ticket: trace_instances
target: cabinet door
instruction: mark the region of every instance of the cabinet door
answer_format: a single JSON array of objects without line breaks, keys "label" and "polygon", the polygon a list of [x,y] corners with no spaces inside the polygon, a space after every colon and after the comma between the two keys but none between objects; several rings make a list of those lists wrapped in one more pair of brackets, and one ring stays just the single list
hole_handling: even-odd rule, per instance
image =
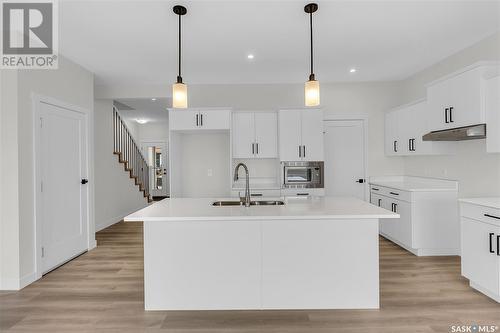
[{"label": "cabinet door", "polygon": [[449,120],[447,108],[448,110],[450,106],[450,97],[449,99],[451,85],[449,80],[445,80],[437,83],[429,87],[427,91],[428,105],[428,111],[429,127],[430,131],[442,130],[447,128],[451,128],[452,124]]},{"label": "cabinet door", "polygon": [[414,115],[414,106],[410,106],[399,110],[395,111],[397,119],[397,134],[395,137],[398,142],[396,155],[408,155],[412,152],[411,150],[411,144],[410,140],[413,138],[414,128],[415,124],[412,122]]},{"label": "cabinet door", "polygon": [[494,152],[500,152],[500,76],[490,79],[485,82],[485,109],[486,113],[487,133],[487,137],[486,141],[487,145],[487,152],[493,153]]},{"label": "cabinet door", "polygon": [[[197,123],[197,116],[199,117],[198,111],[188,110],[174,110],[169,112],[169,128],[172,130],[192,130],[198,128]],[[199,125],[199,118],[198,122]]]},{"label": "cabinet door", "polygon": [[[386,235],[394,239],[397,239],[397,234],[398,224],[400,223],[399,219],[381,219],[381,232]],[[389,198],[385,197],[382,197],[382,208],[392,211],[392,205],[393,201]]]},{"label": "cabinet door", "polygon": [[[371,192],[370,197],[370,203],[374,205],[379,207],[384,208],[384,201],[386,198],[380,195]],[[385,228],[387,223],[391,222],[387,220],[389,219],[380,219],[379,222],[379,232],[384,233],[385,233]]]},{"label": "cabinet door", "polygon": [[256,157],[261,158],[278,158],[278,142],[277,138],[278,136],[277,131],[278,127],[277,120],[277,112],[257,112],[254,114],[255,120],[255,141],[257,145],[256,148]]},{"label": "cabinet door", "polygon": [[301,160],[301,154],[299,154],[299,150],[302,144],[301,137],[301,110],[283,110],[279,112],[279,153],[281,161],[297,161]]},{"label": "cabinet door", "polygon": [[[461,233],[462,237],[461,242],[462,247],[461,251],[462,275],[484,288],[496,294],[499,294],[499,257],[496,252],[497,242],[497,235],[500,235],[500,228],[478,221],[464,217],[461,217]],[[494,253],[490,253],[490,244],[492,249]]]},{"label": "cabinet door", "polygon": [[480,68],[477,68],[458,75],[450,79],[450,97],[449,106],[452,108],[450,112],[451,113],[450,126],[453,127],[459,127],[484,123],[485,121],[484,109],[481,100],[482,96],[481,91],[481,86],[482,82],[481,75],[482,72]]},{"label": "cabinet door", "polygon": [[233,144],[233,158],[250,158],[254,157],[255,148],[255,129],[254,114],[245,112],[246,113],[241,113],[233,113],[232,120],[233,125],[232,130]]},{"label": "cabinet door", "polygon": [[403,201],[397,200],[391,200],[394,205],[394,211],[400,215],[400,219],[399,219],[395,229],[395,239],[404,245],[408,247],[412,247],[412,236],[411,213],[411,204]]},{"label": "cabinet door", "polygon": [[386,113],[385,118],[385,152],[387,156],[395,156],[398,150],[398,146],[400,146],[400,142],[398,142],[398,113],[394,111]]},{"label": "cabinet door", "polygon": [[302,144],[303,148],[302,157],[303,161],[324,161],[324,133],[323,112],[320,110],[302,110]]},{"label": "cabinet door", "polygon": [[200,119],[199,127],[203,129],[220,130],[229,129],[230,127],[231,112],[228,110],[212,110],[208,111],[199,111]]}]

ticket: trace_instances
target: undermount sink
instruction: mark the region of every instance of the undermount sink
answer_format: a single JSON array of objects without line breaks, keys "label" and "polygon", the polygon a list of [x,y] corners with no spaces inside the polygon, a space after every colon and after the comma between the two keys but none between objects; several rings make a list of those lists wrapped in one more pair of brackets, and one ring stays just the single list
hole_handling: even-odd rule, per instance
[{"label": "undermount sink", "polygon": [[[278,206],[286,204],[282,201],[272,200],[260,200],[258,201],[251,201],[250,204],[252,206]],[[232,201],[217,201],[212,204],[214,206],[221,206],[219,207],[226,206],[244,206],[244,202],[239,200],[236,200]]]}]

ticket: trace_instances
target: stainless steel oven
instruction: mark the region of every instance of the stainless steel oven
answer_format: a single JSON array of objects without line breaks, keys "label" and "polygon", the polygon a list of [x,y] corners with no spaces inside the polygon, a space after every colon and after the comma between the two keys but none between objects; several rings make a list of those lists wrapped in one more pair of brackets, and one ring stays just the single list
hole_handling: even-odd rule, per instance
[{"label": "stainless steel oven", "polygon": [[324,162],[315,161],[313,162],[282,162],[283,188],[324,188]]}]

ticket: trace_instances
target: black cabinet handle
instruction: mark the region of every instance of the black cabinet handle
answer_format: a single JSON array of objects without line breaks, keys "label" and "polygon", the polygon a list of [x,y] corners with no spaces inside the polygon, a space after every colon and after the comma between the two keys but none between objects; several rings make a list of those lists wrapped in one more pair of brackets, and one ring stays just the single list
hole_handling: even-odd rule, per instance
[{"label": "black cabinet handle", "polygon": [[354,182],[360,183],[361,183],[361,184],[365,182],[365,180],[363,179],[359,179]]},{"label": "black cabinet handle", "polygon": [[379,198],[378,201],[378,206],[381,207],[381,203],[382,199]]},{"label": "black cabinet handle", "polygon": [[308,193],[296,193],[297,196],[307,196],[310,194]]},{"label": "black cabinet handle", "polygon": [[412,140],[412,147],[413,151],[416,151],[415,144],[416,139],[414,137]]},{"label": "black cabinet handle", "polygon": [[261,193],[252,193],[251,196],[254,197],[261,197],[264,195]]},{"label": "black cabinet handle", "polygon": [[301,146],[298,146],[299,156],[300,157],[302,157],[302,153]]},{"label": "black cabinet handle", "polygon": [[399,195],[399,193],[391,192],[389,192],[390,194],[395,195]]},{"label": "black cabinet handle", "polygon": [[82,185],[84,185],[88,183],[89,182],[88,179],[82,179],[81,182]]},{"label": "black cabinet handle", "polygon": [[394,204],[394,212],[397,213],[397,206],[398,206],[395,202]]},{"label": "black cabinet handle", "polygon": [[255,143],[252,143],[252,155],[256,154],[255,153]]},{"label": "black cabinet handle", "polygon": [[453,120],[453,109],[455,108],[451,107],[449,109],[449,122],[451,123],[455,122]]},{"label": "black cabinet handle", "polygon": [[199,114],[196,114],[196,125],[198,128],[199,124]]},{"label": "black cabinet handle", "polygon": [[260,144],[256,143],[256,154],[259,154],[259,145]]},{"label": "black cabinet handle", "polygon": [[380,191],[378,190],[380,189],[372,187],[372,190],[376,191]]},{"label": "black cabinet handle", "polygon": [[497,235],[497,256],[500,256],[500,235]]},{"label": "black cabinet handle", "polygon": [[395,140],[393,144],[393,148],[394,152],[397,152],[397,140]]},{"label": "black cabinet handle", "polygon": [[495,233],[489,233],[489,252],[491,253],[495,253],[493,249],[492,239],[494,234]]},{"label": "black cabinet handle", "polygon": [[306,157],[306,147],[304,144],[303,149],[303,157]]},{"label": "black cabinet handle", "polygon": [[486,217],[497,219],[500,219],[500,217],[488,214],[484,214],[485,218]]},{"label": "black cabinet handle", "polygon": [[412,139],[409,139],[408,142],[408,150],[411,151],[412,151],[412,145],[411,147]]},{"label": "black cabinet handle", "polygon": [[449,123],[448,116],[448,112],[449,108],[446,108],[445,111],[445,123]]}]

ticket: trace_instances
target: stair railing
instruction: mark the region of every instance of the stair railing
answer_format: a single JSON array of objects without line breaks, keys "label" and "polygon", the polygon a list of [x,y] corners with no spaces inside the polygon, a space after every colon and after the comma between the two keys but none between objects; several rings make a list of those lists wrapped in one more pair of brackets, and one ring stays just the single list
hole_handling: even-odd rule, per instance
[{"label": "stair railing", "polygon": [[118,156],[119,162],[124,164],[125,171],[129,172],[131,178],[135,180],[135,185],[139,185],[139,190],[143,192],[144,197],[149,201],[151,201],[150,192],[150,174],[149,167],[139,147],[130,132],[115,106],[113,106],[113,153]]}]

